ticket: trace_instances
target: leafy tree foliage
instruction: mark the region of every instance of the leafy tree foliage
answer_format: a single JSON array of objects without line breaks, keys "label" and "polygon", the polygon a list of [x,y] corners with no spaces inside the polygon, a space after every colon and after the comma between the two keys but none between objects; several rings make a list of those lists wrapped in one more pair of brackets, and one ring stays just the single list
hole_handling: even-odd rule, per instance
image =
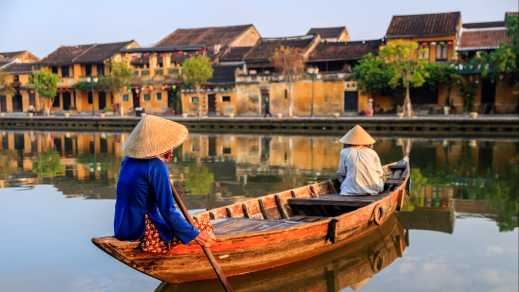
[{"label": "leafy tree foliage", "polygon": [[[212,77],[213,73],[213,69],[211,64],[211,60],[207,57],[201,55],[192,57],[184,62],[181,69],[182,71],[182,78],[185,85],[195,88],[197,96],[202,83],[203,84],[208,81]],[[201,100],[199,100],[198,105],[198,113],[200,116],[200,110]]]},{"label": "leafy tree foliage", "polygon": [[50,108],[57,93],[57,87],[59,80],[59,76],[47,70],[39,70],[33,72],[30,76],[30,80],[29,82],[34,88],[36,92],[40,98],[44,99],[47,104],[44,106],[46,114],[50,114]]},{"label": "leafy tree foliage", "polygon": [[358,65],[353,68],[352,79],[357,81],[357,85],[361,91],[369,95],[378,94],[383,92],[389,88],[390,72],[384,61],[370,53],[362,58]]},{"label": "leafy tree foliage", "polygon": [[390,73],[389,85],[394,88],[401,86],[405,89],[405,94],[403,108],[404,116],[408,117],[412,115],[412,109],[410,91],[411,87],[420,87],[425,83],[428,76],[428,72],[426,69],[427,61],[423,60],[417,58],[418,49],[418,45],[416,42],[403,40],[398,40],[389,43],[380,50],[379,56],[386,64]]}]

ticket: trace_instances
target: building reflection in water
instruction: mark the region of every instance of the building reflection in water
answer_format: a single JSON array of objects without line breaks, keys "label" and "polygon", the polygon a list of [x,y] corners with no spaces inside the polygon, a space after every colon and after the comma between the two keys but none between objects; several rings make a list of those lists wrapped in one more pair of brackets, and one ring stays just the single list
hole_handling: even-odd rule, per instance
[{"label": "building reflection in water", "polygon": [[[241,200],[247,197],[263,195],[335,176],[338,155],[342,147],[337,141],[337,137],[322,136],[272,135],[233,135],[191,134],[188,140],[175,151],[174,160],[170,167],[174,178],[187,195],[187,203],[192,208],[210,208]],[[519,159],[519,143],[507,141],[464,140],[392,139],[379,137],[375,148],[384,163],[401,159],[405,141],[412,141],[411,156],[413,191],[405,211],[426,213],[433,209],[444,209],[448,215],[455,209],[459,216],[479,214],[496,220],[503,231],[517,226]],[[123,155],[122,148],[128,133],[110,133],[3,131],[0,135],[0,187],[42,184],[52,184],[66,196],[76,197],[113,199],[121,160]],[[452,216],[447,222],[454,221]]]}]

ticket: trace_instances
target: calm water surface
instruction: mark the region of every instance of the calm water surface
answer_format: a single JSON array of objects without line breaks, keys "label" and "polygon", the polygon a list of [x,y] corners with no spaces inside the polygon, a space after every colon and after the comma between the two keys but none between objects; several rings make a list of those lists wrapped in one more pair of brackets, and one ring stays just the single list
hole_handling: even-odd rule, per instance
[{"label": "calm water surface", "polygon": [[[385,291],[518,291],[519,142],[515,141],[480,139],[467,140],[393,139],[379,137],[376,148],[384,164],[402,158],[402,144],[411,143],[412,193],[404,210],[390,220],[376,232],[335,252],[278,270],[258,273],[231,280],[239,291],[299,291],[303,290],[322,291],[344,290]],[[219,289],[215,282],[204,282],[178,286],[161,283],[127,267],[101,252],[89,242],[92,237],[112,234],[114,194],[122,151],[121,147],[127,137],[127,133],[88,133],[0,132],[0,276],[0,291],[207,291]],[[334,175],[341,146],[331,137],[192,134],[187,142],[175,152],[175,158],[170,167],[176,181],[183,186],[190,209],[210,208],[328,178]]]}]

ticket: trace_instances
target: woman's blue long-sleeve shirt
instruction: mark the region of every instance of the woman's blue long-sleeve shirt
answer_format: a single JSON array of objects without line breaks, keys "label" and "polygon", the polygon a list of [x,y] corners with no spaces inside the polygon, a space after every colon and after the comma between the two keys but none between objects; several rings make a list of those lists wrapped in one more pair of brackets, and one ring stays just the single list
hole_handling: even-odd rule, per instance
[{"label": "woman's blue long-sleeve shirt", "polygon": [[169,242],[174,238],[179,239],[182,243],[187,243],[194,239],[200,232],[186,221],[182,214],[176,209],[172,192],[170,187],[169,174],[166,164],[161,160],[157,158],[149,159],[136,159],[125,157],[122,162],[117,187],[114,224],[115,237],[121,240],[135,240],[139,239],[143,236],[145,229],[145,214],[147,214],[158,230],[162,240]]}]

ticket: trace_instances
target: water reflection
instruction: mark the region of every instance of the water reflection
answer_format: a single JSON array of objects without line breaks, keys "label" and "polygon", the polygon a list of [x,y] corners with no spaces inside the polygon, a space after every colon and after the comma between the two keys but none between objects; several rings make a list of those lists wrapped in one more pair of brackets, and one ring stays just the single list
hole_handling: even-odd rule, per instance
[{"label": "water reflection", "polygon": [[[432,282],[426,287],[442,287],[446,290],[472,290],[487,291],[499,286],[505,290],[517,291],[517,234],[519,206],[519,145],[517,141],[413,139],[411,148],[412,194],[392,227],[384,227],[380,232],[329,255],[316,258],[305,264],[248,276],[235,284],[241,289],[254,291],[264,287],[281,290],[360,288],[377,291],[391,287],[400,291],[423,290],[424,282]],[[11,291],[27,285],[46,291],[82,289],[60,289],[84,285],[112,291],[126,290],[143,291],[159,285],[155,280],[130,270],[102,254],[90,244],[90,237],[112,233],[113,199],[126,133],[25,132],[3,131],[0,135],[0,207],[1,231],[5,238],[17,239],[2,242],[3,258],[15,265],[0,265],[0,290]],[[176,181],[183,186],[189,208],[210,208],[285,189],[334,176],[340,149],[335,137],[264,135],[218,135],[192,134],[187,142],[175,151],[174,160],[170,167]],[[375,148],[384,163],[399,160],[407,140],[379,137]],[[190,286],[171,286],[163,284],[156,288],[168,291],[185,289]],[[49,261],[56,261],[54,273],[46,274]],[[33,245],[34,237],[39,239],[39,245]],[[195,285],[215,285],[210,283],[199,283]],[[374,275],[383,268],[385,273]],[[406,255],[397,260],[404,250]],[[86,279],[76,279],[79,274]],[[395,241],[392,234],[400,238]]]},{"label": "water reflection", "polygon": [[[278,269],[260,272],[230,279],[233,288],[237,291],[335,291],[348,287],[358,290],[368,283],[370,279],[390,265],[396,260],[402,256],[409,243],[407,233],[396,217],[392,216],[382,227],[359,240],[345,246],[333,252],[302,262]],[[223,291],[216,281],[203,281],[178,285],[163,283],[157,287],[156,292],[205,291]]]},{"label": "water reflection", "polygon": [[[334,176],[341,147],[335,137],[317,136],[216,135],[192,134],[186,142],[175,151],[174,162],[170,167],[176,181],[183,187],[190,208],[209,208],[238,201],[246,197],[262,195]],[[477,214],[497,221],[501,230],[510,230],[517,226],[519,175],[519,143],[510,141],[456,140],[428,140],[414,139],[411,153],[413,192],[405,211],[425,212],[431,207],[452,206],[460,216],[471,216]],[[19,132],[5,131],[0,133],[0,187],[21,186],[51,183],[67,197],[76,197],[113,199],[122,155],[122,146],[128,134],[124,133],[31,132]],[[384,163],[399,160],[408,140],[380,138],[375,148]]]}]

